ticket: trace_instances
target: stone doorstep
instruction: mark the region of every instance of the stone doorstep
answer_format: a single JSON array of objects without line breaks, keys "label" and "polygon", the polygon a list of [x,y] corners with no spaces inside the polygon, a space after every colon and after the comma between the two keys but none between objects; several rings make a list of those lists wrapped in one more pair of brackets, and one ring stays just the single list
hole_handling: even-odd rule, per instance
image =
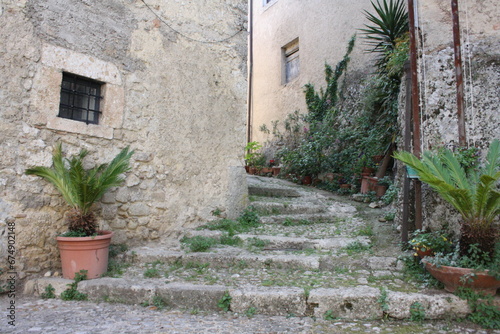
[{"label": "stone doorstep", "polygon": [[[98,302],[105,301],[132,304],[151,303],[157,295],[168,307],[212,311],[219,311],[218,302],[227,291],[231,297],[230,310],[237,313],[244,313],[254,307],[257,314],[289,316],[314,316],[322,319],[328,312],[332,317],[347,319],[380,319],[386,316],[397,319],[409,319],[411,305],[418,302],[424,307],[426,319],[463,318],[470,313],[467,302],[450,293],[441,292],[432,294],[395,292],[388,290],[385,301],[381,301],[381,290],[366,286],[330,289],[322,288],[310,290],[308,296],[301,288],[269,287],[256,287],[232,289],[222,286],[207,286],[188,284],[160,284],[156,281],[141,280],[141,282],[119,278],[101,278],[78,283],[78,291],[88,294],[89,300]],[[55,287],[58,294],[66,289],[61,288],[72,281],[59,278],[40,278],[29,281],[26,285],[24,293],[38,295],[49,284]],[[385,314],[382,308],[384,303],[386,307]]]}]

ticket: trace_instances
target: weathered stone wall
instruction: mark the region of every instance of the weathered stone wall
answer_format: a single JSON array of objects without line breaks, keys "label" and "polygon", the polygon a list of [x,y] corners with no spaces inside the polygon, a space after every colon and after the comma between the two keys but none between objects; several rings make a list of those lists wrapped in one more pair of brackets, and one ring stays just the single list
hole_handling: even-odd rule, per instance
[{"label": "weathered stone wall", "polygon": [[[481,148],[484,155],[489,144],[493,139],[500,138],[500,120],[498,88],[500,84],[500,25],[498,21],[500,7],[495,0],[472,0],[464,2],[459,2],[462,52],[464,80],[466,132],[468,144]],[[458,122],[456,114],[456,88],[452,30],[453,26],[450,2],[442,0],[420,1],[418,13],[421,51],[419,55],[419,73],[421,104],[421,133],[423,150],[444,146],[450,147],[458,144]],[[425,185],[423,187],[424,227],[437,228],[448,225],[451,232],[458,233],[460,217],[451,207],[438,198],[439,197]],[[404,100],[400,106],[400,124],[403,124]],[[402,138],[398,147],[402,148]]]},{"label": "weathered stone wall", "polygon": [[[246,4],[243,0],[174,2],[161,0],[140,1],[56,0],[3,0],[0,4],[0,79],[3,83],[0,89],[1,158],[0,163],[0,255],[5,256],[6,222],[14,222],[16,227],[17,270],[20,277],[59,265],[54,235],[64,232],[64,203],[52,186],[37,177],[23,175],[25,168],[37,165],[51,166],[52,147],[62,141],[64,153],[73,154],[84,148],[89,150],[88,164],[108,162],[125,146],[130,145],[135,151],[125,185],[108,193],[96,206],[101,218],[101,227],[115,231],[114,243],[125,243],[129,246],[153,241],[159,244],[169,236],[176,235],[185,228],[195,226],[212,217],[211,211],[218,208],[230,217],[236,216],[247,204],[246,182],[243,166],[243,148],[245,144],[246,96]],[[63,70],[105,82],[102,124],[95,125],[57,118],[61,79]]]}]

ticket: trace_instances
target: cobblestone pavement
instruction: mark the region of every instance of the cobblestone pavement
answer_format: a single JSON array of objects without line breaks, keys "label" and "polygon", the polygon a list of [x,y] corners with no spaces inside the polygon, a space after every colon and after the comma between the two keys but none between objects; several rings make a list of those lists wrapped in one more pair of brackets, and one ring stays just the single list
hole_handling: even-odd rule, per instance
[{"label": "cobblestone pavement", "polygon": [[196,333],[235,334],[308,333],[423,333],[470,333],[499,334],[500,330],[490,331],[479,329],[472,324],[449,322],[427,322],[420,324],[414,322],[384,321],[365,322],[316,320],[309,318],[290,318],[275,316],[259,316],[249,317],[232,313],[202,313],[156,310],[146,307],[120,304],[96,303],[79,301],[45,300],[32,297],[23,296],[16,299],[15,326],[9,326],[5,311],[10,302],[5,294],[0,299],[2,314],[0,325],[0,333],[86,334],[113,333]]}]

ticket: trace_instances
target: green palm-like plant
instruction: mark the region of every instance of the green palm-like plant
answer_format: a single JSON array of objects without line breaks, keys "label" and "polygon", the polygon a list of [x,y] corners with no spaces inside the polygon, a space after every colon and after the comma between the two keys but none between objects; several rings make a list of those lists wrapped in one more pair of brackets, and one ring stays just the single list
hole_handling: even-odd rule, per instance
[{"label": "green palm-like plant", "polygon": [[365,17],[373,24],[364,26],[367,28],[360,29],[364,34],[368,45],[372,48],[368,51],[380,53],[383,55],[377,64],[380,68],[385,64],[388,53],[395,49],[398,38],[402,37],[409,29],[408,22],[408,15],[404,0],[383,0],[382,4],[377,0],[376,5],[372,0],[371,3],[376,13],[376,15],[364,10]]},{"label": "green palm-like plant", "polygon": [[129,147],[124,148],[109,164],[102,164],[87,170],[83,168],[83,160],[88,155],[88,151],[83,149],[76,155],[69,159],[63,158],[62,151],[62,146],[60,143],[54,148],[53,155],[53,167],[49,167],[39,166],[26,169],[25,173],[28,175],[35,175],[41,177],[54,185],[68,205],[73,209],[69,217],[69,231],[89,235],[95,235],[97,228],[95,217],[91,209],[93,204],[97,201],[111,188],[121,185],[124,180],[123,174],[130,170],[129,164],[133,151],[129,151]]},{"label": "green palm-like plant", "polygon": [[461,215],[463,219],[461,242],[461,252],[465,255],[470,244],[479,244],[481,249],[491,254],[493,251],[496,234],[493,228],[493,221],[500,216],[500,193],[498,189],[498,182],[500,178],[500,140],[494,140],[490,146],[484,166],[476,170],[472,169],[466,170],[461,165],[456,155],[450,149],[445,149],[436,154],[427,151],[423,153],[421,159],[408,152],[395,152],[394,157],[416,170],[420,180],[426,183],[439,194],[442,198],[453,206]]}]

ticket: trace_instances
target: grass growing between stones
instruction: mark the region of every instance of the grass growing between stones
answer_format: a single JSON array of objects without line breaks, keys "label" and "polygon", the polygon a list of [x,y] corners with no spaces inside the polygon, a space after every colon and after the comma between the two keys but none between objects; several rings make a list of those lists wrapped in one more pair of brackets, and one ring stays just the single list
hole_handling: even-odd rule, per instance
[{"label": "grass growing between stones", "polygon": [[77,288],[78,283],[83,280],[87,280],[87,270],[80,270],[80,272],[76,273],[75,274],[74,282],[67,285],[69,288],[61,293],[60,297],[61,299],[66,301],[71,300],[87,300],[87,295],[78,291]]},{"label": "grass growing between stones", "polygon": [[404,266],[403,273],[404,280],[407,282],[416,282],[425,287],[437,288],[440,289],[444,288],[444,285],[429,274],[422,266],[418,257],[413,256],[409,255],[406,255],[399,258],[403,262]]},{"label": "grass growing between stones", "polygon": [[348,253],[346,254],[350,256],[352,255],[367,252],[371,252],[372,244],[366,245],[358,241],[355,241],[342,248],[339,252],[343,252]]},{"label": "grass growing between stones", "polygon": [[123,261],[121,255],[128,251],[127,245],[123,244],[111,244],[109,247],[109,252],[108,267],[106,272],[101,276],[106,277],[121,277],[127,268],[131,266],[131,264]]},{"label": "grass growing between stones", "polygon": [[219,230],[227,232],[229,236],[233,236],[237,233],[245,232],[252,228],[256,227],[260,225],[260,219],[256,209],[250,206],[243,212],[237,220],[222,219],[212,222],[200,227],[200,229]]}]

